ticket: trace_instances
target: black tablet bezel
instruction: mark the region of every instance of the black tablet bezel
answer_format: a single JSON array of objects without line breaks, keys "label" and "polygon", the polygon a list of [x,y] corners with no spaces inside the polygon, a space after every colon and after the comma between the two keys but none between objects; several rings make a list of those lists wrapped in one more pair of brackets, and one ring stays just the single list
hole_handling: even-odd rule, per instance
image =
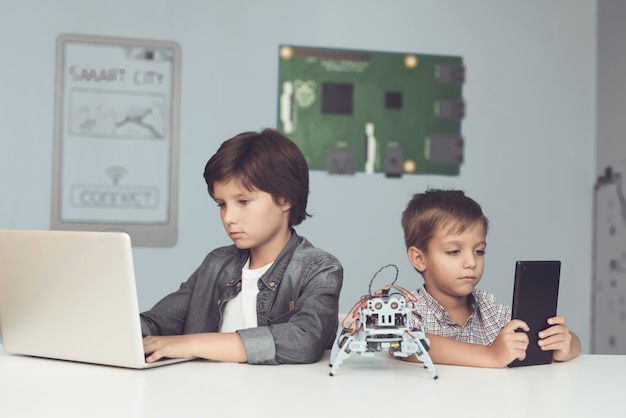
[{"label": "black tablet bezel", "polygon": [[526,322],[531,329],[528,333],[529,343],[524,361],[514,360],[508,367],[513,367],[548,364],[552,362],[553,351],[543,351],[538,345],[538,333],[549,327],[546,319],[556,316],[557,308],[560,277],[561,262],[553,260],[547,261],[516,261],[512,311],[512,319],[520,319]]}]

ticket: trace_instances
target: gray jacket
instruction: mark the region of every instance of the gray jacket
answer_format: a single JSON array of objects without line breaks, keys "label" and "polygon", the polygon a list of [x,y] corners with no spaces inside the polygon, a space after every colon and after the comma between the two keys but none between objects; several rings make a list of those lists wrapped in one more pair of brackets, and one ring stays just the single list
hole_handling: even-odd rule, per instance
[{"label": "gray jacket", "polygon": [[[292,231],[292,236],[272,266],[258,281],[257,312],[258,327],[238,330],[247,354],[248,364],[312,363],[320,360],[326,348],[332,344],[338,327],[338,303],[343,277],[343,269],[339,261],[329,253],[314,247],[309,241]],[[150,310],[141,314],[142,335],[176,335],[219,331],[225,304],[237,295],[241,288],[241,271],[250,253],[232,245],[216,249],[209,253],[199,267],[177,291],[165,297]]]}]

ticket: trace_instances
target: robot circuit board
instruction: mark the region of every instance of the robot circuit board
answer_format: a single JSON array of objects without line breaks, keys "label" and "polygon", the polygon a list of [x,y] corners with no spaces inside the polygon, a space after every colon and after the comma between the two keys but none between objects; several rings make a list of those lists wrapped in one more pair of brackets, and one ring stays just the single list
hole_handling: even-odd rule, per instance
[{"label": "robot circuit board", "polygon": [[465,81],[465,68],[462,57],[408,53],[375,52],[316,48],[282,45],[279,49],[278,129],[292,139],[302,149],[311,170],[325,170],[332,174],[383,173],[388,177],[399,177],[405,174],[431,174],[458,175],[463,161],[464,140],[461,133],[461,124],[465,114],[465,102],[462,95],[462,88]]}]

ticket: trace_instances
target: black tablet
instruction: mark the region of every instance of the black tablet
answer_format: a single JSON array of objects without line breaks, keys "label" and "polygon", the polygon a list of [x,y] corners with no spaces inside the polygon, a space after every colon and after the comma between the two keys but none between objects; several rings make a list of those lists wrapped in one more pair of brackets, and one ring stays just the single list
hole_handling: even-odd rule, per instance
[{"label": "black tablet", "polygon": [[526,322],[530,329],[528,333],[529,341],[526,358],[522,361],[514,360],[508,367],[528,366],[533,365],[547,364],[552,363],[553,351],[543,351],[538,345],[538,333],[549,327],[546,319],[556,316],[557,308],[561,261],[516,261],[512,310],[512,319],[520,319]]}]

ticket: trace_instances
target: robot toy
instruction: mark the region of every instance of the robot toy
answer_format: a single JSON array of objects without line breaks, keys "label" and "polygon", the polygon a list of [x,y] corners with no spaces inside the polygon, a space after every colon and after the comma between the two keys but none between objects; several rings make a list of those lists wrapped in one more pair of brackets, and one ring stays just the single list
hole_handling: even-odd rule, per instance
[{"label": "robot toy", "polygon": [[[334,376],[341,364],[354,353],[364,356],[372,356],[377,352],[386,350],[396,357],[406,357],[415,354],[418,358],[430,372],[434,379],[438,378],[434,365],[428,354],[429,348],[429,341],[421,328],[411,329],[412,306],[416,299],[412,293],[394,284],[397,279],[397,267],[393,265],[388,265],[381,268],[372,279],[384,268],[391,266],[396,268],[396,279],[384,288],[372,294],[370,281],[370,293],[357,302],[339,326],[330,357],[330,376]],[[392,289],[398,291],[392,293]]]}]

